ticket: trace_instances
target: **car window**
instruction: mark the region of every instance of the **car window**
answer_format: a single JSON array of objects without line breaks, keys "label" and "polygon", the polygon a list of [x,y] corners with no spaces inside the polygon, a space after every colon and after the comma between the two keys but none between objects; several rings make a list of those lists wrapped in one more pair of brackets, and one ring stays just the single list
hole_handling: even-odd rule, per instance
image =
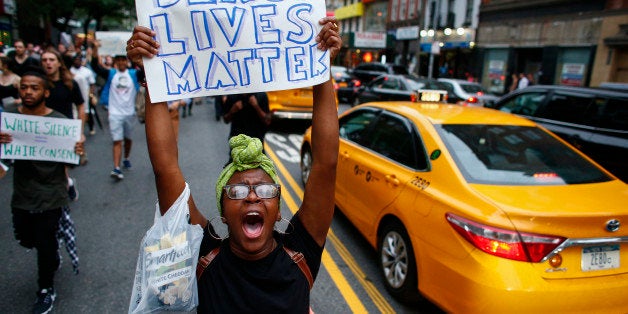
[{"label": "car window", "polygon": [[[417,146],[415,142],[416,136],[414,130],[408,120],[400,116],[389,114],[382,114],[377,120],[373,127],[373,131],[369,136],[371,139],[368,147],[374,151],[382,155],[409,167],[415,169],[425,169],[428,165],[424,154],[419,154],[417,150]],[[419,155],[423,156],[418,162]]]},{"label": "car window", "polygon": [[378,112],[374,110],[366,109],[364,110],[360,110],[355,112],[350,115],[344,117],[339,121],[340,127],[339,131],[340,137],[356,143],[363,146],[368,146],[368,139],[367,134],[373,121],[377,118]]},{"label": "car window", "polygon": [[558,185],[610,181],[607,175],[580,155],[546,132],[536,127],[497,125],[457,125],[437,125],[437,130],[466,180],[470,183],[505,185]]},{"label": "car window", "polygon": [[481,86],[476,84],[460,84],[460,86],[465,92],[474,94],[472,93],[484,92]]},{"label": "car window", "polygon": [[520,94],[509,100],[502,105],[499,109],[503,111],[515,114],[525,115],[530,116],[534,115],[547,96],[544,92],[532,92]]},{"label": "car window", "polygon": [[[592,116],[589,113],[595,114],[596,106],[594,106],[596,98],[587,96],[574,95],[559,93],[554,93],[549,100],[544,108],[534,115],[542,118],[571,123],[582,124]],[[593,112],[588,111],[590,108]]]},{"label": "car window", "polygon": [[384,85],[387,78],[385,77],[380,77],[380,78],[373,80],[370,84],[371,87],[376,88],[383,88]]},{"label": "car window", "polygon": [[393,65],[392,68],[393,73],[396,74],[409,74],[408,70],[404,66],[398,65]]},{"label": "car window", "polygon": [[400,83],[398,79],[393,77],[387,77],[383,82],[381,88],[395,90],[400,90],[401,88]]},{"label": "car window", "polygon": [[612,98],[614,99],[609,99],[605,106],[603,111],[602,111],[598,126],[604,128],[624,131],[628,131],[628,101],[624,99],[616,99]]},{"label": "car window", "polygon": [[406,78],[405,80],[407,88],[410,90],[414,90],[414,91],[425,88],[425,84],[422,82],[417,81],[409,78]]}]

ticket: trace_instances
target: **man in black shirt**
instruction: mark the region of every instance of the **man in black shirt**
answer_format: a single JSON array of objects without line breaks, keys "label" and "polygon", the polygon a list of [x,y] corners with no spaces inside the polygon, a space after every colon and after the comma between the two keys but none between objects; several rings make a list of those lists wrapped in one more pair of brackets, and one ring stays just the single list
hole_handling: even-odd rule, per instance
[{"label": "man in black shirt", "polygon": [[269,109],[268,99],[265,92],[246,94],[239,94],[229,95],[222,109],[224,123],[231,123],[231,128],[229,138],[239,134],[244,134],[249,136],[259,138],[264,144],[264,137],[267,131],[271,121],[271,115]]},{"label": "man in black shirt", "polygon": [[14,42],[14,46],[15,50],[14,54],[10,56],[15,62],[13,65],[12,71],[19,76],[22,76],[29,67],[36,66],[40,65],[39,61],[35,59],[28,55],[24,41],[20,39],[16,39]]},{"label": "man in black shirt", "polygon": [[[57,233],[61,216],[69,211],[67,193],[66,164],[57,162],[33,160],[14,160],[13,191],[11,202],[13,221],[14,234],[20,245],[29,249],[37,249],[38,281],[37,299],[33,309],[33,313],[47,313],[52,309],[56,295],[54,288],[54,275],[60,264],[59,249],[57,238]],[[19,93],[23,104],[12,112],[27,115],[60,118],[65,118],[62,114],[47,107],[45,97],[50,93],[48,82],[44,73],[28,70],[22,77]],[[12,143],[12,134],[0,132],[0,143]],[[79,141],[75,145],[74,151],[79,155],[84,154],[83,142]]]}]

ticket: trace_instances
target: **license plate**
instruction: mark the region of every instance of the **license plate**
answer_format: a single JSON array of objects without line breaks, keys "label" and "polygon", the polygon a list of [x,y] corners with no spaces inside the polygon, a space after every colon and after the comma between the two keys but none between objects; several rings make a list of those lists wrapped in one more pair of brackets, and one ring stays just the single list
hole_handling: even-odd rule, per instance
[{"label": "license plate", "polygon": [[346,87],[349,85],[345,82],[340,82],[339,85],[339,87]]},{"label": "license plate", "polygon": [[620,267],[620,252],[619,245],[610,245],[608,246],[601,246],[583,247],[582,252],[581,267],[582,271],[591,271],[612,269]]}]

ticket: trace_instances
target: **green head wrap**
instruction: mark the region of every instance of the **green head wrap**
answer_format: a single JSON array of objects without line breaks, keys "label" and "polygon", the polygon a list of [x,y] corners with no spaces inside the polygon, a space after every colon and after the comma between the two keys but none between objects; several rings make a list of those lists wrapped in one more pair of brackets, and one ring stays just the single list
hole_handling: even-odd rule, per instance
[{"label": "green head wrap", "polygon": [[263,152],[263,145],[259,139],[250,137],[243,134],[238,135],[230,138],[229,143],[231,150],[231,157],[233,161],[224,168],[216,182],[216,199],[218,211],[222,216],[222,210],[221,199],[223,189],[234,173],[251,169],[261,168],[270,176],[275,183],[279,183],[275,167],[271,159],[266,156]]}]

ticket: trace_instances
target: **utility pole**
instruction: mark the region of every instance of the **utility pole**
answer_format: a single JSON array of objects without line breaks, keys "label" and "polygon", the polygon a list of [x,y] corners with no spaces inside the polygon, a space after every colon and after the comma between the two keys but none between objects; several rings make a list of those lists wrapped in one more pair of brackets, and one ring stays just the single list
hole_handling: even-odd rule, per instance
[{"label": "utility pole", "polygon": [[[437,41],[435,41],[437,33],[437,23],[439,14],[440,6],[440,1],[438,0],[434,0],[433,4],[434,8],[434,13],[432,25],[434,31],[434,35],[432,41],[432,46]],[[428,70],[428,77],[430,80],[433,76],[433,72],[434,54],[432,50],[432,48],[430,48],[430,54]]]}]

